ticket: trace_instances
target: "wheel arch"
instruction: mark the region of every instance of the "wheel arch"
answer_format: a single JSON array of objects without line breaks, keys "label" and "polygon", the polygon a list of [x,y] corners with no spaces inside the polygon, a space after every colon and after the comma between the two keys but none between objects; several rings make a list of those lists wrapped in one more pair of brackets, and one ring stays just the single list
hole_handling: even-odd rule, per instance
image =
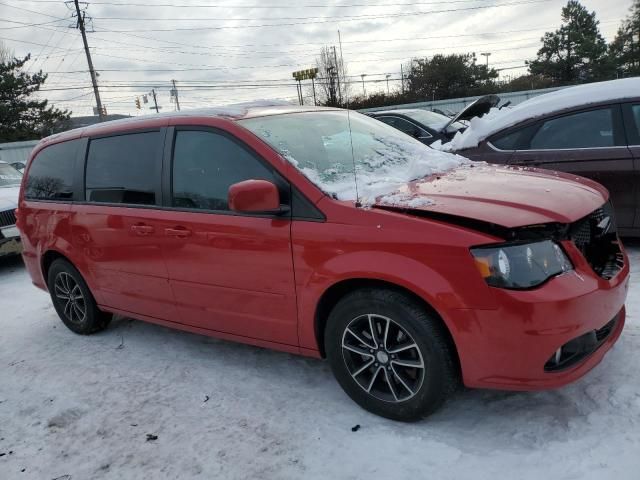
[{"label": "wheel arch", "polygon": [[338,301],[346,295],[358,289],[369,288],[377,288],[391,290],[401,293],[410,297],[418,303],[430,313],[438,321],[442,328],[452,352],[454,353],[455,361],[458,372],[461,370],[459,353],[453,336],[442,316],[430,303],[421,296],[407,287],[391,282],[385,280],[366,278],[350,278],[335,283],[325,290],[317,303],[314,321],[314,327],[317,344],[322,357],[326,358],[326,352],[324,342],[324,334],[329,314]]},{"label": "wheel arch", "polygon": [[40,263],[44,284],[48,287],[48,273],[51,266],[54,261],[58,259],[62,259],[68,262],[73,266],[73,263],[67,256],[60,252],[56,250],[48,250],[42,255]]}]

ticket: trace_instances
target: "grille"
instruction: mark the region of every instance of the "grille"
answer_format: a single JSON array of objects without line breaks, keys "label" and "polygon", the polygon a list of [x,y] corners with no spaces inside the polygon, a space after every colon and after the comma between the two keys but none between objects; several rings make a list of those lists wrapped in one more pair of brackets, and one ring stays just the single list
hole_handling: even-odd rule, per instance
[{"label": "grille", "polygon": [[15,213],[15,209],[13,210],[9,210],[0,212],[0,227],[3,227],[15,225],[16,221]]},{"label": "grille", "polygon": [[612,205],[608,203],[570,226],[570,237],[595,272],[604,279],[611,279],[624,267],[624,258],[619,246]]}]

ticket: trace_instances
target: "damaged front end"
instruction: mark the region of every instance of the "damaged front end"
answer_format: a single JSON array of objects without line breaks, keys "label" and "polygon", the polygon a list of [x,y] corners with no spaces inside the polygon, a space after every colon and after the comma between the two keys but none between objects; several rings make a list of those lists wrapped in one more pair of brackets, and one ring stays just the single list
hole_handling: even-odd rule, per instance
[{"label": "damaged front end", "polygon": [[[625,259],[618,236],[613,209],[609,201],[599,208],[574,222],[566,224],[556,222],[508,228],[498,224],[451,214],[420,209],[413,209],[401,206],[375,205],[376,208],[434,220],[487,234],[503,239],[504,243],[477,246],[477,250],[497,250],[501,246],[508,248],[519,246],[536,245],[538,251],[524,250],[524,257],[530,264],[537,255],[542,255],[546,262],[540,267],[547,275],[547,279],[556,274],[562,273],[568,269],[564,261],[565,254],[559,246],[564,242],[572,242],[596,274],[606,280],[612,279],[624,266]],[[485,256],[475,255],[486,260],[479,268],[485,277],[495,279],[491,270],[493,266]],[[537,286],[542,282],[511,285],[495,284],[503,288],[527,289]],[[500,265],[499,259],[493,263]],[[551,246],[544,244],[548,241]]]}]

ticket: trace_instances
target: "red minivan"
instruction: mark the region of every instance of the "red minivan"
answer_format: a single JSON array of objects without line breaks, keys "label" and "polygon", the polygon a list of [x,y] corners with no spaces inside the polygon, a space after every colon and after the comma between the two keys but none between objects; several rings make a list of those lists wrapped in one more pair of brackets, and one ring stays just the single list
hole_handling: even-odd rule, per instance
[{"label": "red minivan", "polygon": [[198,333],[319,358],[326,356],[341,387],[362,407],[391,419],[412,420],[435,411],[462,380],[465,386],[514,390],[533,390],[559,387],[579,378],[599,363],[623,330],[629,271],[628,260],[618,238],[607,190],[591,180],[542,170],[491,166],[433,150],[390,126],[356,113],[337,109],[264,105],[177,113],[110,122],[45,138],[34,150],[23,178],[17,216],[26,265],[35,285],[49,292],[60,319],[74,332],[87,335],[105,329],[113,313]]}]

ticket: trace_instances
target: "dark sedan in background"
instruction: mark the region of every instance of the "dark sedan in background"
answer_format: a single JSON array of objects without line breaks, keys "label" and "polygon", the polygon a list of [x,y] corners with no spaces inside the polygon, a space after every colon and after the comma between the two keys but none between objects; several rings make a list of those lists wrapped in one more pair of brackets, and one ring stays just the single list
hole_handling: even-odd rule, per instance
[{"label": "dark sedan in background", "polygon": [[444,143],[448,142],[459,132],[467,128],[463,121],[485,114],[499,102],[499,97],[495,95],[488,95],[475,100],[454,116],[450,117],[437,112],[418,108],[403,108],[399,109],[368,112],[366,114],[383,122],[417,139],[426,145],[430,145],[438,140]]},{"label": "dark sedan in background", "polygon": [[[609,191],[615,210],[616,220],[620,234],[624,236],[640,236],[640,78],[605,82],[593,84],[569,88],[537,97],[521,104],[508,113],[512,120],[519,117],[519,122],[503,121],[498,117],[487,120],[486,131],[479,135],[469,130],[449,144],[453,147],[448,149],[471,159],[500,164],[518,165],[556,170],[590,178],[604,185]],[[475,146],[466,146],[465,137],[474,137]],[[526,119],[527,108],[531,115]]]}]

